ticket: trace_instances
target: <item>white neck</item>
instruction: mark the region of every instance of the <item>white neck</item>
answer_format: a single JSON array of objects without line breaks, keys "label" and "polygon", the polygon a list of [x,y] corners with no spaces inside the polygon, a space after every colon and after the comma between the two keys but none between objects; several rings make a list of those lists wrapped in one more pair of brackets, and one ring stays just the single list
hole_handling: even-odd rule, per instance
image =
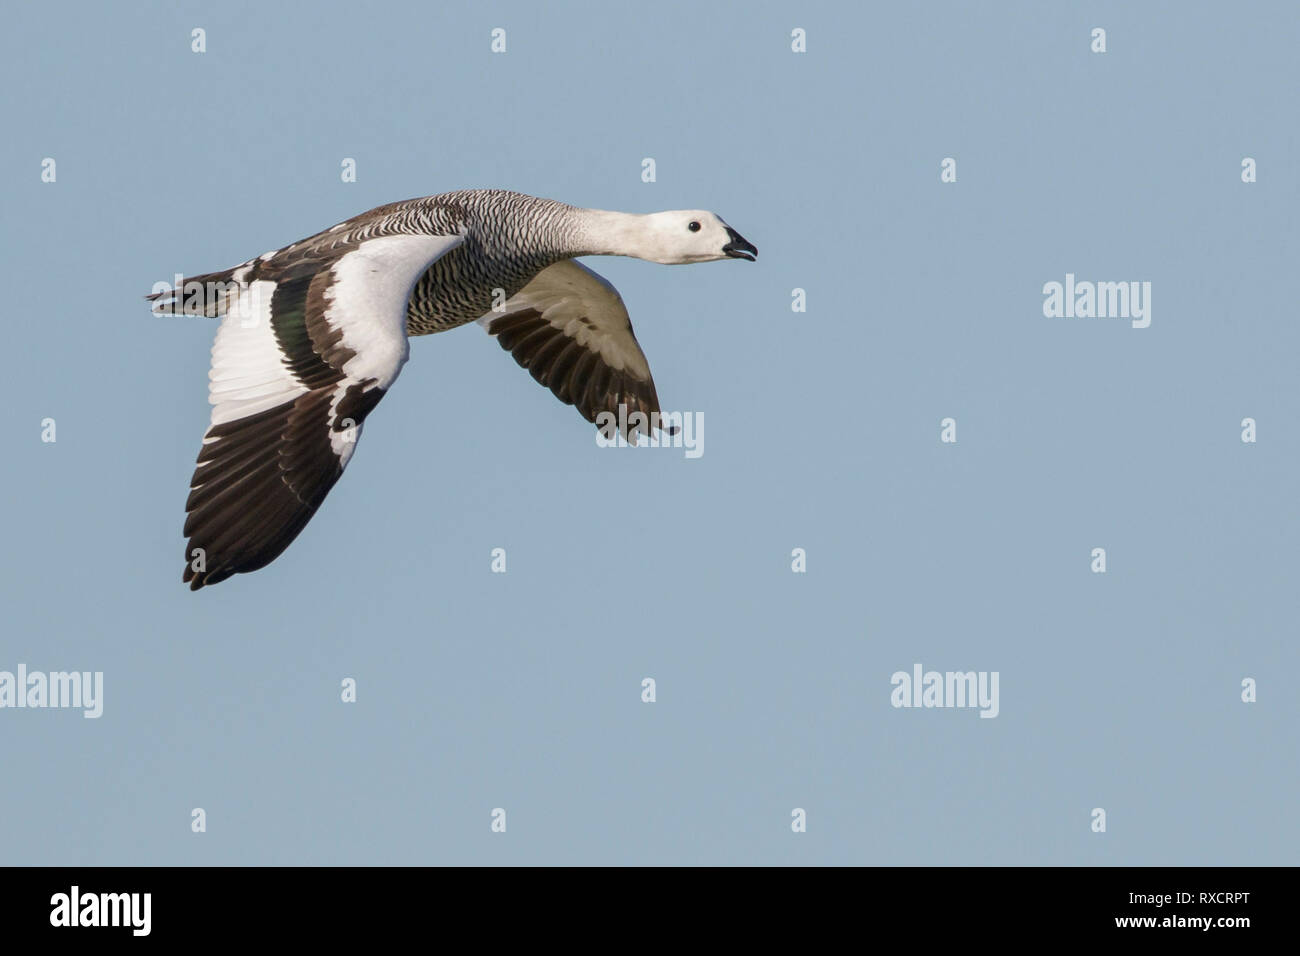
[{"label": "white neck", "polygon": [[658,262],[666,262],[671,253],[661,236],[654,227],[654,214],[645,215],[593,209],[579,209],[578,213],[579,225],[576,238],[582,255],[615,255],[632,257]]}]

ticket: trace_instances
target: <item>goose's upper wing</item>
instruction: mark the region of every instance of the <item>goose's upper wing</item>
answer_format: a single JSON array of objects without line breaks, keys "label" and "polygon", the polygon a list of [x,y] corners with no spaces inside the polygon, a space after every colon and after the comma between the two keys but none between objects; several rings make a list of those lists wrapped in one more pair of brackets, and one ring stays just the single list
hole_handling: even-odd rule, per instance
[{"label": "goose's upper wing", "polygon": [[211,423],[204,438],[187,503],[185,579],[193,590],[266,565],[285,550],[310,519],[351,459],[364,420],[395,380],[409,353],[404,322],[412,286],[433,261],[463,242],[463,237],[390,235],[316,249],[286,249],[221,275],[245,283],[227,308],[213,346],[210,380]]},{"label": "goose's upper wing", "polygon": [[[585,419],[594,423],[601,412],[612,412],[617,421],[633,421],[624,434],[634,441],[636,432],[650,434],[651,413],[660,413],[659,404],[649,365],[636,339],[625,306],[616,289],[601,276],[574,260],[563,260],[542,270],[531,282],[505,303],[502,312],[491,312],[478,320],[534,379],[551,390],[561,401],[575,406]],[[626,405],[625,417],[619,419],[619,405]],[[645,419],[630,419],[634,412],[642,412]]]}]

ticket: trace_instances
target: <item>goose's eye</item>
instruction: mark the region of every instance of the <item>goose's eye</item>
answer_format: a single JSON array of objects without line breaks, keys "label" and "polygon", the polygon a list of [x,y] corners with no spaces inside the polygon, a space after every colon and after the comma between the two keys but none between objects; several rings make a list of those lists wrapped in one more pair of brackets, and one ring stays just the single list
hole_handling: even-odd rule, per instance
[{"label": "goose's eye", "polygon": [[696,221],[690,221],[688,225],[688,229],[692,232],[696,232],[700,231],[701,227],[700,222]]}]

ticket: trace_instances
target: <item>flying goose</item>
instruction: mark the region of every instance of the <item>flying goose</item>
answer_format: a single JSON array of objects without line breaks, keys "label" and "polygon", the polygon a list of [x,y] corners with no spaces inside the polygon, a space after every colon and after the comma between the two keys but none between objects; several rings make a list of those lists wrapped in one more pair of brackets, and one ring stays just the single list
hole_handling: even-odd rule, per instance
[{"label": "flying goose", "polygon": [[465,190],[384,205],[231,269],[187,278],[176,288],[148,296],[158,314],[194,314],[222,318],[212,349],[209,398],[213,407],[187,500],[185,580],[193,590],[264,567],[283,552],[308,522],[348,464],[365,419],[391,387],[409,356],[408,336],[436,333],[477,321],[539,382],[593,423],[601,412],[660,412],[650,367],[635,337],[625,306],[613,286],[574,257],[618,254],[670,265],[738,258],[753,261],[758,251],[720,218],[704,210],[675,210],[642,215],[583,208],[503,190]]}]

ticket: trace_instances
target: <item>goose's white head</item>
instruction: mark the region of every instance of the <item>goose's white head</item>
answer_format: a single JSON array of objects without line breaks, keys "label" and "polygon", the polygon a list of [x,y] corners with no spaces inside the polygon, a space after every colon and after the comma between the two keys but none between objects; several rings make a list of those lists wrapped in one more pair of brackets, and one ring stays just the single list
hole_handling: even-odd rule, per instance
[{"label": "goose's white head", "polygon": [[737,258],[753,261],[758,250],[715,214],[701,210],[673,210],[643,215],[587,209],[583,214],[586,221],[582,242],[584,254],[624,255],[664,264],[683,264]]},{"label": "goose's white head", "polygon": [[758,250],[714,213],[701,210],[674,210],[650,214],[644,217],[647,228],[647,253],[639,257],[664,264],[682,264],[711,261],[729,258],[738,258],[754,261]]}]

